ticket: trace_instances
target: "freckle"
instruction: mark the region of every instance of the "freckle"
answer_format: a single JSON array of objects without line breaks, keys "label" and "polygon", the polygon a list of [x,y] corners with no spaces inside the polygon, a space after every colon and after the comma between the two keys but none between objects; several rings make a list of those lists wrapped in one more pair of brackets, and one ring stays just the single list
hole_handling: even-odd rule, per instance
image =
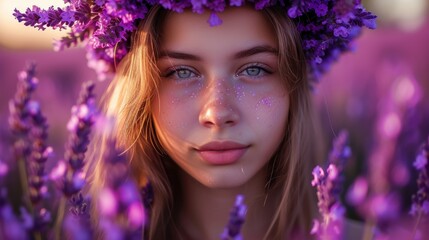
[{"label": "freckle", "polygon": [[180,102],[181,101],[177,98],[173,98],[171,101],[171,104],[175,104]]}]

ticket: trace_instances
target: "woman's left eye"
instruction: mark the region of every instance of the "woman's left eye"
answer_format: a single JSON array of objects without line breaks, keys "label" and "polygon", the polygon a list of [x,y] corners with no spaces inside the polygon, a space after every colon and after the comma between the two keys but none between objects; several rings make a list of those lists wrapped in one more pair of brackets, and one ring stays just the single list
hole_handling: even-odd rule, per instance
[{"label": "woman's left eye", "polygon": [[199,77],[199,75],[195,69],[187,66],[177,66],[179,67],[174,67],[170,69],[169,68],[165,74],[163,74],[164,77],[178,80],[182,80],[191,79]]},{"label": "woman's left eye", "polygon": [[176,74],[178,78],[182,79],[187,78],[194,77],[197,75],[188,69],[178,69],[177,71],[176,69]]},{"label": "woman's left eye", "polygon": [[263,76],[268,73],[270,73],[270,71],[266,70],[266,68],[257,65],[254,65],[246,67],[244,70],[243,70],[238,73],[237,75],[239,76],[243,76],[256,77]]}]

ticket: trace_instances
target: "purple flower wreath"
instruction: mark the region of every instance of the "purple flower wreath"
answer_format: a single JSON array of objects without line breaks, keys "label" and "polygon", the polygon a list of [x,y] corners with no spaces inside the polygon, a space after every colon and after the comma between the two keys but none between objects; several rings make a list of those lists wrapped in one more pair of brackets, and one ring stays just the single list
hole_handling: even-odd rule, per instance
[{"label": "purple flower wreath", "polygon": [[[43,30],[47,27],[55,29],[61,29],[72,28],[68,35],[55,43],[53,48],[60,50],[76,45],[81,42],[86,46],[89,66],[95,69],[100,78],[105,78],[106,74],[115,72],[115,66],[126,55],[129,50],[131,36],[136,30],[139,24],[145,17],[151,7],[158,4],[167,9],[177,12],[181,12],[190,7],[193,12],[200,14],[206,10],[212,12],[207,22],[212,26],[220,25],[223,21],[215,14],[223,11],[228,6],[242,6],[247,1],[239,0],[222,1],[218,0],[206,1],[188,0],[184,1],[162,0],[128,0],[96,0],[92,1],[72,0],[63,0],[68,5],[63,8],[50,7],[47,10],[34,6],[23,13],[15,9],[14,15],[19,22],[23,22],[27,26],[31,26]],[[372,29],[376,28],[376,16],[364,9],[359,0],[249,0],[256,10],[260,10],[267,7],[281,7],[284,11],[294,22],[300,33],[312,79],[317,82],[320,77],[339,56],[343,52],[350,50],[350,42],[356,38],[363,26]]]}]

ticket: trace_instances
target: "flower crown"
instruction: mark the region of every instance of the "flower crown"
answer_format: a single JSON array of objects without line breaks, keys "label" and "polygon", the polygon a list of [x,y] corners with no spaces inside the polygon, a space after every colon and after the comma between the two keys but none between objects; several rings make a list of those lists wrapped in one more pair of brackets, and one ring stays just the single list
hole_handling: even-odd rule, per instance
[{"label": "flower crown", "polygon": [[47,27],[55,29],[61,29],[72,28],[67,36],[54,43],[54,50],[61,50],[76,45],[81,42],[86,46],[89,67],[94,68],[101,79],[106,77],[108,73],[114,73],[116,65],[126,55],[129,50],[131,36],[136,30],[140,22],[144,19],[150,8],[157,4],[171,11],[182,12],[188,8],[199,14],[206,10],[211,12],[208,22],[211,26],[219,25],[223,21],[215,14],[223,11],[228,6],[241,6],[248,2],[252,3],[257,11],[267,7],[281,7],[292,20],[300,33],[308,65],[314,81],[318,81],[320,77],[339,56],[343,52],[350,50],[350,42],[356,38],[363,26],[372,29],[376,27],[376,16],[364,9],[359,0],[252,0],[248,1],[240,0],[221,1],[217,0],[188,0],[184,1],[166,0],[87,0],[63,0],[68,5],[63,8],[54,8],[53,6],[46,10],[34,6],[23,13],[15,9],[14,15],[19,22],[23,21],[26,26],[31,26],[43,30]]}]

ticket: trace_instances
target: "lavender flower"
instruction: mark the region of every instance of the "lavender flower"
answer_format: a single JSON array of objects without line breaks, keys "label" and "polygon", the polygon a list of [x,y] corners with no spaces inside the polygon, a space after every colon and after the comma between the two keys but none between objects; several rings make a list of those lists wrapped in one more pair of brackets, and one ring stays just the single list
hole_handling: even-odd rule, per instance
[{"label": "lavender flower", "polygon": [[95,98],[93,93],[95,85],[91,82],[88,82],[83,85],[81,93],[76,105],[72,109],[72,116],[67,125],[67,127],[70,132],[69,139],[65,153],[66,168],[64,174],[63,184],[61,187],[65,196],[70,197],[79,192],[83,188],[85,175],[82,168],[85,166],[84,157],[88,147],[89,141],[89,135],[92,127],[95,121],[96,110],[95,103]]},{"label": "lavender flower", "polygon": [[242,195],[237,195],[234,207],[231,212],[230,215],[229,221],[224,231],[221,236],[221,240],[241,240],[243,239],[241,233],[240,235],[241,228],[245,220],[245,216],[247,211],[247,207],[243,204],[244,198]]},{"label": "lavender flower", "polygon": [[[0,225],[5,226],[6,226],[7,223],[7,227],[1,227],[0,230],[0,237],[2,237],[2,239],[27,239],[27,230],[32,227],[30,226],[25,226],[23,223],[14,213],[11,205],[5,202],[1,201],[0,204]],[[3,190],[0,194],[1,199],[6,197],[5,190]]]},{"label": "lavender flower", "polygon": [[8,173],[9,169],[8,165],[0,159],[0,180]]},{"label": "lavender flower", "polygon": [[[84,83],[78,100],[76,105],[72,107],[72,115],[66,127],[70,133],[65,153],[64,160],[59,161],[54,169],[50,172],[50,178],[58,184],[64,196],[60,203],[56,224],[56,238],[60,238],[64,218],[66,230],[71,231],[70,225],[71,221],[80,226],[85,233],[81,236],[91,236],[92,232],[89,228],[89,205],[90,198],[82,196],[81,191],[85,183],[85,174],[84,169],[85,163],[84,159],[89,143],[89,136],[92,127],[95,121],[96,114],[95,99],[93,92],[95,84],[91,82]],[[74,218],[69,216],[63,217],[68,214],[64,212],[67,204],[66,199],[70,205],[69,211],[74,214]]]},{"label": "lavender flower", "polygon": [[64,228],[67,235],[71,239],[84,240],[88,239],[88,240],[93,238],[93,234],[91,226],[90,216],[89,212],[90,206],[90,199],[86,198],[79,192],[78,194],[74,194],[69,200],[70,206],[69,210],[72,214],[65,215],[64,224]]},{"label": "lavender flower", "polygon": [[46,183],[47,177],[45,170],[45,164],[48,158],[52,154],[53,150],[51,146],[47,146],[46,142],[48,133],[47,134],[48,127],[46,120],[41,111],[38,103],[34,101],[29,102],[30,112],[32,123],[32,127],[30,131],[30,138],[32,143],[31,152],[31,160],[28,167],[29,189],[30,199],[33,204],[34,210],[33,209],[34,219],[34,229],[40,231],[45,231],[51,221],[51,215],[49,211],[41,205],[41,200],[46,199],[48,188]]},{"label": "lavender flower", "polygon": [[10,110],[9,124],[12,131],[15,136],[14,148],[17,159],[26,159],[29,157],[31,150],[29,142],[28,136],[31,126],[29,108],[30,110],[29,103],[32,95],[38,83],[38,80],[35,76],[35,64],[30,64],[25,71],[20,72],[18,75],[18,81],[17,90],[15,94],[14,99],[9,102],[9,112]]},{"label": "lavender flower", "polygon": [[35,77],[35,64],[30,64],[26,71],[21,72],[18,76],[19,80],[18,85],[18,89],[13,100],[9,102],[10,114],[9,122],[12,130],[17,137],[15,144],[15,151],[20,163],[20,171],[24,192],[29,198],[28,208],[32,211],[33,217],[32,230],[40,232],[46,228],[50,221],[50,212],[39,203],[46,195],[47,191],[45,167],[45,162],[52,152],[52,148],[46,145],[47,131],[48,127],[45,118],[40,109],[39,103],[31,99],[31,95],[34,91],[38,81]]},{"label": "lavender flower", "polygon": [[29,170],[30,198],[33,204],[38,204],[47,192],[46,180],[45,165],[46,161],[53,151],[52,147],[46,145],[48,126],[46,122],[46,119],[43,115],[40,109],[39,103],[34,101],[30,101],[28,105],[29,107],[29,111],[32,122],[32,127],[30,131],[30,136],[32,144],[31,149],[31,160],[29,163]]},{"label": "lavender flower", "polygon": [[332,150],[329,156],[328,166],[325,173],[324,169],[319,166],[316,166],[313,171],[313,179],[311,183],[317,190],[319,212],[322,218],[321,223],[318,219],[314,220],[314,224],[311,233],[317,235],[321,240],[329,236],[329,239],[341,239],[343,219],[345,209],[340,200],[340,195],[343,182],[343,178],[342,174],[346,160],[350,157],[351,153],[350,149],[347,144],[348,138],[348,134],[343,130],[334,141]]},{"label": "lavender flower", "polygon": [[418,188],[417,192],[412,197],[413,204],[409,213],[415,216],[420,214],[429,216],[429,165],[428,161],[429,157],[429,137],[428,141],[422,146],[419,154],[416,159],[414,163],[414,167],[419,171],[419,175],[417,181]]}]

